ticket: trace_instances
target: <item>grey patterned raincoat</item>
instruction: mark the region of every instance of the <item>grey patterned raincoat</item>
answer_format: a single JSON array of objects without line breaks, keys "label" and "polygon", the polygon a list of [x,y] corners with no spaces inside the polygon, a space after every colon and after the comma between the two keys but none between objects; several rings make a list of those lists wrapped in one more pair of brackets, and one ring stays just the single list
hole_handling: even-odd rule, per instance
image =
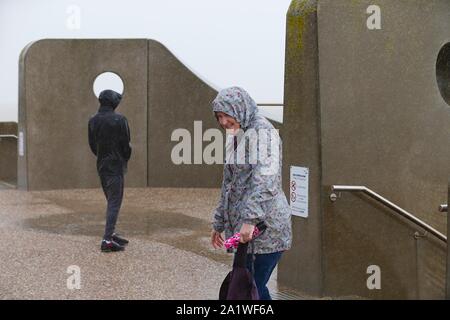
[{"label": "grey patterned raincoat", "polygon": [[[290,249],[292,240],[290,209],[281,185],[282,142],[272,124],[264,117],[258,114],[257,106],[255,102],[246,91],[238,87],[233,87],[221,90],[212,104],[213,112],[222,112],[236,119],[240,124],[243,134],[240,139],[236,138],[225,160],[220,201],[213,213],[213,228],[219,232],[224,232],[227,239],[240,230],[243,223],[255,225],[263,220],[268,228],[263,234],[254,240],[254,254],[261,254],[273,253]],[[266,132],[266,138],[258,141],[266,141],[267,143],[258,143],[256,149],[251,147],[250,139],[241,139],[249,133],[257,133],[258,138],[261,132]],[[252,161],[250,155],[252,151],[257,151],[258,161]],[[260,157],[261,152],[266,147],[268,157]]]}]

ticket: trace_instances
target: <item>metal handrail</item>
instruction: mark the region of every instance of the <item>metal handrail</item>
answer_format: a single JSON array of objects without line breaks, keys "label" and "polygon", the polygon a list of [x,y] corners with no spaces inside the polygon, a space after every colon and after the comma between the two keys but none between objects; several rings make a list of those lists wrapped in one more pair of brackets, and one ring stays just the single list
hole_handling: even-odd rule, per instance
[{"label": "metal handrail", "polygon": [[258,106],[284,106],[284,104],[280,103],[257,103]]},{"label": "metal handrail", "polygon": [[0,138],[13,138],[17,139],[19,138],[15,135],[0,135]]},{"label": "metal handrail", "polygon": [[[375,192],[364,186],[354,186],[336,185],[331,186],[332,192],[338,191],[347,192],[362,192],[386,206],[407,219],[412,222],[429,232],[447,244],[447,237],[432,227],[416,217],[412,214],[393,203]],[[337,200],[337,196],[332,194],[329,198],[333,201]]]}]

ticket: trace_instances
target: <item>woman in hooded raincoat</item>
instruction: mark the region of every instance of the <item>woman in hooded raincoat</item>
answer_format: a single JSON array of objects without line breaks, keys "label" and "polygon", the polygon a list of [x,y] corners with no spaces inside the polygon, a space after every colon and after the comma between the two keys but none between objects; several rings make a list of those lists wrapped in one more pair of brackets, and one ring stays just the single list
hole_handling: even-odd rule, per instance
[{"label": "woman in hooded raincoat", "polygon": [[[240,241],[244,243],[250,241],[255,227],[259,222],[264,222],[267,228],[264,232],[252,241],[249,250],[255,254],[254,267],[254,276],[260,298],[264,300],[271,300],[270,295],[266,285],[283,252],[290,249],[292,240],[291,221],[290,209],[281,185],[282,144],[278,134],[271,123],[264,117],[258,114],[257,106],[255,102],[246,91],[238,87],[231,87],[221,91],[212,103],[213,111],[221,127],[227,130],[227,135],[234,143],[227,143],[227,155],[225,160],[220,201],[213,214],[213,229],[211,237],[212,244],[215,248],[223,246],[222,232],[227,239],[239,231],[241,235]],[[251,254],[247,259],[250,269],[251,261]]]}]

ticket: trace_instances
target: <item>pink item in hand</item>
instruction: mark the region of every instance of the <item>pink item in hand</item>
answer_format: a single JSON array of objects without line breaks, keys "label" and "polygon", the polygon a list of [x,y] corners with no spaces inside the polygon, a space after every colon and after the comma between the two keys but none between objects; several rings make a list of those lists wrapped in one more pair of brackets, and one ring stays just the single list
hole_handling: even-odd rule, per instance
[{"label": "pink item in hand", "polygon": [[[229,238],[225,240],[224,245],[226,249],[235,248],[236,250],[238,246],[240,241],[240,233],[236,233],[236,234]],[[253,232],[253,238],[259,235],[260,232],[258,228],[256,226]]]}]

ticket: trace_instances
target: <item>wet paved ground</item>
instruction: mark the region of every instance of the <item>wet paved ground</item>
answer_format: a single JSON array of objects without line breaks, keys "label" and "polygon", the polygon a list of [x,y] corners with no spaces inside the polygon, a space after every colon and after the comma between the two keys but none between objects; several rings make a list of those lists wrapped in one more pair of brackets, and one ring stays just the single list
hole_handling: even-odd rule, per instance
[{"label": "wet paved ground", "polygon": [[[126,189],[124,201],[116,230],[129,239],[130,243],[125,252],[113,253],[100,253],[99,246],[104,227],[105,203],[104,195],[100,189],[35,192],[9,190],[4,185],[0,190],[0,241],[2,245],[0,251],[0,299],[217,299],[219,286],[232,265],[232,256],[221,250],[215,250],[209,245],[210,215],[217,202],[219,194],[219,189],[166,189],[160,188]],[[66,272],[70,266],[79,266],[81,274],[81,290],[71,290],[67,288],[67,280],[72,275]],[[269,286],[277,298],[276,280],[272,279]],[[281,297],[294,299],[295,295],[280,295]]]}]

